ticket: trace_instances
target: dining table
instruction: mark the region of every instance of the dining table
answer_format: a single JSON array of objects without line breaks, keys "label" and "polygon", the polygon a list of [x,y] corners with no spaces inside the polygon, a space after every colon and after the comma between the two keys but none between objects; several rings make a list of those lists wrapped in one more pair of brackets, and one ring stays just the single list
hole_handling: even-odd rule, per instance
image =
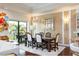
[{"label": "dining table", "polygon": [[47,46],[48,52],[51,52],[51,41],[54,41],[55,43],[56,39],[55,37],[42,37],[43,40],[47,42]]},{"label": "dining table", "polygon": [[[48,53],[49,52],[51,52],[51,41],[55,42],[56,41],[56,37],[42,37],[42,40],[48,43],[46,44],[47,46]],[[36,38],[34,37],[32,37],[33,41],[36,41]],[[24,44],[27,45],[27,43]],[[26,37],[26,39],[27,39],[27,38]]]}]

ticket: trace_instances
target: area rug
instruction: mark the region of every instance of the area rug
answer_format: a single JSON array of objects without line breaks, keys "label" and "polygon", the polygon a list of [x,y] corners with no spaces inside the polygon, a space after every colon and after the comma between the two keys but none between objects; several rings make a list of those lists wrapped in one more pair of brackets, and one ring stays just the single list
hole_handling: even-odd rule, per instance
[{"label": "area rug", "polygon": [[18,47],[20,47],[21,50],[22,48],[22,50],[30,52],[41,56],[58,56],[58,54],[59,54],[63,51],[65,47],[61,46],[59,46],[59,49],[55,51],[53,50],[50,51],[52,52],[48,52],[47,48],[46,50],[45,48],[42,52],[41,48],[35,49],[37,48],[35,48],[30,47],[32,46],[28,47],[22,44]]}]

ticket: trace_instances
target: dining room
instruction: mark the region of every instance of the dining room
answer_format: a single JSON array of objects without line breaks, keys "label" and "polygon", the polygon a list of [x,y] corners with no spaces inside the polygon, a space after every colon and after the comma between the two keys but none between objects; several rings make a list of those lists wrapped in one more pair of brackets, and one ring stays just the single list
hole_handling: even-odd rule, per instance
[{"label": "dining room", "polygon": [[[3,49],[5,50],[4,51],[8,49],[9,48],[5,49],[3,48],[9,43],[9,45],[6,46],[9,46],[10,48],[10,43],[11,45],[12,43],[11,49],[12,53],[17,51],[16,50],[16,49],[18,50],[17,53],[18,55],[23,56],[64,56],[62,55],[67,56],[65,55],[70,56],[72,56],[73,53],[72,52],[76,47],[76,50],[74,51],[78,52],[77,47],[78,49],[78,43],[77,45],[78,41],[79,33],[78,27],[79,27],[78,21],[79,17],[79,4],[64,4],[66,3],[62,4],[60,4],[54,3],[56,4],[50,3],[20,3],[21,4],[15,3],[11,4],[7,3],[2,3],[4,4],[0,4],[1,5],[0,12],[1,10],[0,15],[0,39],[1,44],[4,42],[2,41],[8,42],[4,44],[3,44],[1,52],[2,54]],[[15,46],[14,50],[12,50],[12,46]],[[19,50],[19,54],[18,52]]]}]

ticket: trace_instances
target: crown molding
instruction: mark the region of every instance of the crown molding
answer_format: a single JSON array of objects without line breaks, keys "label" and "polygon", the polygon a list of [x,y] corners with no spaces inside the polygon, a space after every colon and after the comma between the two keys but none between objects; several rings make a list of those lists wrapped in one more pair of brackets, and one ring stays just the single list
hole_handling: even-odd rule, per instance
[{"label": "crown molding", "polygon": [[48,14],[61,12],[72,10],[77,9],[75,10],[79,9],[79,5],[72,5],[73,6],[60,7],[62,8],[51,9],[48,11],[42,11],[34,13],[32,13],[32,16],[38,16]]}]

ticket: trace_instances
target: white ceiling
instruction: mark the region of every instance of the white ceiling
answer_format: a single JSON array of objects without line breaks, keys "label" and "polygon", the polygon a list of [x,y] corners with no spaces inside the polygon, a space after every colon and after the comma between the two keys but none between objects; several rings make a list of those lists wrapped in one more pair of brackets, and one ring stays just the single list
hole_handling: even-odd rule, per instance
[{"label": "white ceiling", "polygon": [[34,13],[38,13],[52,10],[58,8],[71,5],[75,5],[77,4],[72,4],[62,3],[64,4],[60,3],[0,3],[0,8],[7,10],[12,11],[23,13],[25,14],[33,12]]},{"label": "white ceiling", "polygon": [[20,13],[26,14],[31,12],[32,11],[30,7],[29,9],[29,7],[24,5],[20,3],[0,3],[0,9],[2,9],[15,12]]},{"label": "white ceiling", "polygon": [[23,4],[25,5],[33,9],[31,10],[34,12],[41,12],[50,10],[61,7],[71,5],[73,4],[61,3],[29,3],[27,4]]},{"label": "white ceiling", "polygon": [[37,9],[45,6],[51,5],[51,3],[26,3],[28,4],[25,3],[24,5],[28,6],[33,9]]}]

